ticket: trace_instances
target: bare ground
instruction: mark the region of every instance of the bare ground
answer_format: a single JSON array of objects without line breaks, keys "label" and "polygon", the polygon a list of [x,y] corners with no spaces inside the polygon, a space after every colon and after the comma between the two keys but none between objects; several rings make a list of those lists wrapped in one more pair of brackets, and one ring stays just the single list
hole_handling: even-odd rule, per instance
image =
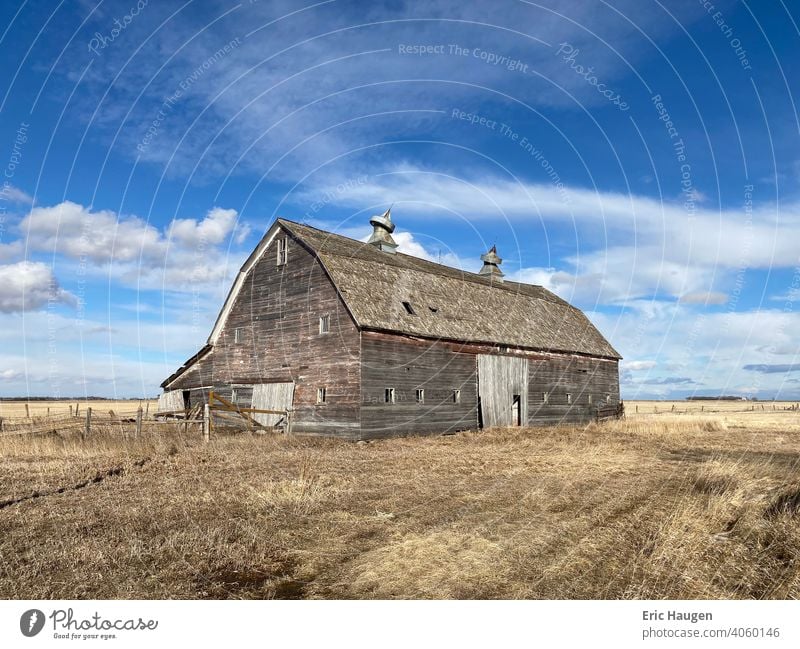
[{"label": "bare ground", "polygon": [[321,439],[269,436],[221,437],[204,446],[196,432],[126,440],[109,432],[84,443],[74,434],[0,439],[0,598],[795,598],[800,596],[800,429],[786,414],[785,426],[685,416],[650,417],[585,427],[498,430],[357,444]]}]

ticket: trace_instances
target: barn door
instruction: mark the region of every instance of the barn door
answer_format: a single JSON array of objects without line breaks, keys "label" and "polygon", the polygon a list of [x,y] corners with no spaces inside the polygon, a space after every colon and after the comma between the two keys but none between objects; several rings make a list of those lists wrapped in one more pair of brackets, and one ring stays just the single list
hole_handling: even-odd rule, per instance
[{"label": "barn door", "polygon": [[[253,386],[252,399],[252,407],[256,409],[285,411],[292,409],[294,389],[294,382],[287,382],[285,383],[275,383],[257,384]],[[261,413],[254,413],[253,417],[260,423],[267,426],[274,426],[282,421],[283,417],[280,415]]]},{"label": "barn door", "polygon": [[478,386],[481,408],[482,423],[484,427],[501,426],[518,426],[527,422],[528,364],[528,360],[524,358],[506,356],[478,355]]}]

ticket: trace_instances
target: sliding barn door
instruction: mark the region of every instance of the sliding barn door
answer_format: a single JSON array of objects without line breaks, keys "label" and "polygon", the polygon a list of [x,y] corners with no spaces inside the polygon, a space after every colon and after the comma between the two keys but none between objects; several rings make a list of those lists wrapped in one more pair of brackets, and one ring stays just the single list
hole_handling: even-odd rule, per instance
[{"label": "sliding barn door", "polygon": [[[287,382],[285,383],[277,383],[257,384],[253,386],[252,399],[252,408],[257,409],[282,411],[291,409],[293,404],[294,382]],[[267,426],[274,426],[284,418],[280,415],[262,413],[254,413],[253,418],[260,423]]]},{"label": "sliding barn door", "polygon": [[506,356],[478,355],[478,387],[483,427],[526,425],[527,419],[528,360],[524,358]]}]

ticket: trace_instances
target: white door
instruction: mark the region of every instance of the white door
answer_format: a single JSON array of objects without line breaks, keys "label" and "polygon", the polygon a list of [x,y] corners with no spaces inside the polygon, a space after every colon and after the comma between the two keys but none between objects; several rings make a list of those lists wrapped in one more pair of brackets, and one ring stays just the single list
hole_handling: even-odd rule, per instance
[{"label": "white door", "polygon": [[[252,401],[252,408],[256,409],[284,411],[292,409],[294,388],[294,382],[276,383],[257,384],[253,386]],[[273,426],[279,423],[284,418],[280,415],[263,413],[253,413],[253,418],[264,426]]]},{"label": "white door", "polygon": [[478,387],[483,426],[486,428],[494,426],[509,426],[524,425],[527,421],[528,359],[510,356],[478,355]]}]

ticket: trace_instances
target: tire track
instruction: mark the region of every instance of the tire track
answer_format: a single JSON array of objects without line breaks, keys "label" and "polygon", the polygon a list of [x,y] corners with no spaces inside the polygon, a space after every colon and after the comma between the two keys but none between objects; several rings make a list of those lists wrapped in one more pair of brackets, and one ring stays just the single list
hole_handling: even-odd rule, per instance
[{"label": "tire track", "polygon": [[[0,510],[17,504],[50,496],[66,493],[72,491],[78,491],[92,485],[101,483],[107,479],[113,477],[121,476],[130,470],[122,466],[116,466],[104,471],[99,472],[93,477],[70,486],[42,491],[36,491],[29,495],[0,501]],[[135,461],[130,468],[140,468],[153,459],[148,457]]]}]

